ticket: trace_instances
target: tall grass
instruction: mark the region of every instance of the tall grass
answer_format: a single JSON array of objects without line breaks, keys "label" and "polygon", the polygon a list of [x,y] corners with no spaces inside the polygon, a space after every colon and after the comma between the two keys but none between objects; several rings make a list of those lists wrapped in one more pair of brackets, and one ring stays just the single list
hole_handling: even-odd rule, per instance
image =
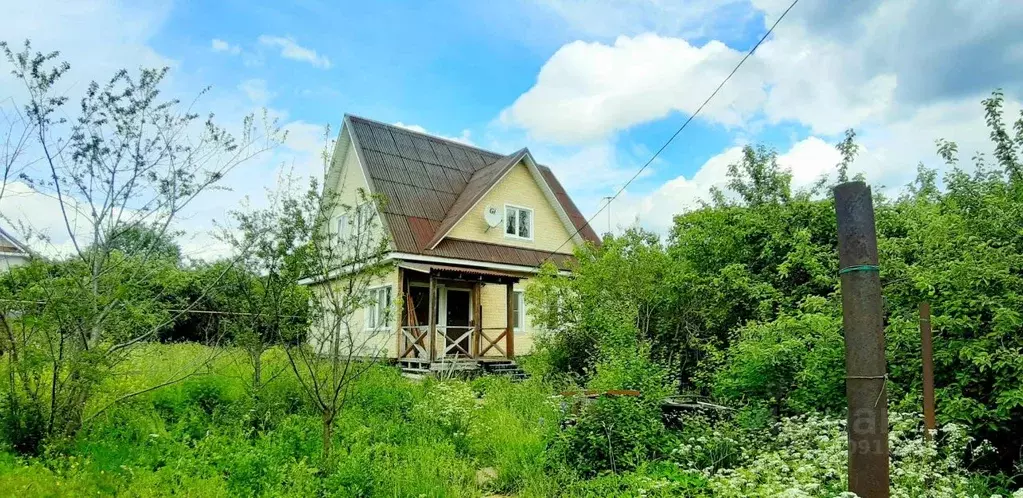
[{"label": "tall grass", "polygon": [[[94,416],[75,441],[51,441],[39,457],[20,457],[9,451],[0,451],[0,496],[167,496],[483,496],[493,492],[513,493],[530,488],[541,489],[549,483],[546,445],[560,421],[558,407],[550,398],[550,388],[536,381],[513,384],[504,379],[483,378],[472,381],[408,381],[393,368],[380,365],[356,382],[335,434],[336,455],[333,462],[320,462],[320,421],[307,402],[279,350],[267,354],[265,370],[283,372],[254,395],[250,382],[252,370],[241,351],[227,350],[198,370],[194,359],[209,356],[203,346],[180,344],[147,346],[105,383],[86,411]],[[115,400],[184,373],[192,373],[180,382],[111,404]],[[477,479],[481,468],[489,477],[483,482]]]}]

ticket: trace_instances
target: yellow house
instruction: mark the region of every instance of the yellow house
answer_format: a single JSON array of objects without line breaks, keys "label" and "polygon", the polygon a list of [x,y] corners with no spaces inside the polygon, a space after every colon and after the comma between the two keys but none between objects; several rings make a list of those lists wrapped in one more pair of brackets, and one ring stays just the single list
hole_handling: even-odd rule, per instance
[{"label": "yellow house", "polygon": [[[391,247],[387,258],[395,263],[393,272],[383,277],[370,288],[376,304],[353,317],[354,327],[374,336],[372,342],[376,355],[393,359],[409,369],[428,369],[440,362],[505,362],[530,351],[535,331],[524,308],[523,289],[545,260],[567,270],[575,247],[587,243],[601,242],[548,167],[537,164],[527,148],[505,155],[445,139],[346,114],[324,186],[335,191],[341,204],[356,205],[359,188],[385,198],[378,219]],[[345,220],[331,220],[341,227]]]}]

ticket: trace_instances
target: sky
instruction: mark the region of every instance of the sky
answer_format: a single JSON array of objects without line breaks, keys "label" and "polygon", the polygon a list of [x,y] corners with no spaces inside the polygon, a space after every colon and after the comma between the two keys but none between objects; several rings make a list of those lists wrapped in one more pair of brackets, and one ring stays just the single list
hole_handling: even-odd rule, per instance
[{"label": "sky", "polygon": [[[210,233],[245,201],[258,207],[284,167],[320,177],[324,126],[336,133],[345,112],[400,125],[507,154],[526,146],[539,162],[551,166],[585,215],[592,215],[638,171],[696,109],[783,12],[791,0],[607,0],[537,0],[476,2],[200,1],[37,0],[33,2],[0,0],[0,38],[16,45],[28,37],[39,51],[59,50],[72,68],[61,89],[74,100],[92,80],[107,80],[118,68],[171,67],[165,92],[189,102],[206,87],[195,108],[214,113],[221,124],[235,127],[246,114],[265,108],[290,132],[283,147],[242,164],[224,179],[226,189],[203,196],[178,223],[185,255],[211,259],[228,252]],[[892,0],[801,0],[705,109],[692,122],[593,223],[599,232],[639,225],[662,234],[669,231],[673,215],[697,205],[724,176],[746,143],[773,147],[798,188],[834,172],[839,156],[834,146],[847,128],[855,128],[862,151],[850,172],[862,172],[875,188],[894,190],[914,179],[917,164],[947,170],[935,153],[936,138],[958,141],[962,157],[989,152],[981,100],[996,88],[1004,89],[1009,113],[1019,113],[1023,85],[1023,3],[1014,1]],[[40,253],[69,249],[54,199],[15,180],[0,201],[0,213],[50,235],[52,245]],[[0,106],[19,102],[25,94],[3,67],[0,73]]]}]

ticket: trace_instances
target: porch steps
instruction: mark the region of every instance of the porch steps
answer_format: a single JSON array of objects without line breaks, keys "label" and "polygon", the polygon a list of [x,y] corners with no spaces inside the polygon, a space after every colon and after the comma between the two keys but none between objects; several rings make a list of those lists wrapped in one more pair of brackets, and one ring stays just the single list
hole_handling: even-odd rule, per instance
[{"label": "porch steps", "polygon": [[443,377],[449,375],[469,376],[484,375],[499,375],[508,377],[514,381],[521,381],[529,377],[514,360],[485,360],[463,359],[442,359],[431,362],[427,360],[413,359],[398,360],[397,364],[403,376],[413,379],[420,379],[430,376]]},{"label": "porch steps", "polygon": [[521,381],[530,377],[514,360],[495,360],[493,361],[484,361],[480,363],[484,371],[489,374],[506,376],[515,381]]}]

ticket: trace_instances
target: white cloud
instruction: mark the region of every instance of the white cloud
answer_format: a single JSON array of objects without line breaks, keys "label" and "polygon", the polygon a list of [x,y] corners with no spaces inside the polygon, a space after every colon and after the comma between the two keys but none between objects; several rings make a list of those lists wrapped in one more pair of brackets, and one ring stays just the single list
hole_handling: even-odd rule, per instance
[{"label": "white cloud", "polygon": [[[742,54],[715,40],[697,48],[683,39],[644,34],[633,38],[621,36],[613,44],[573,42],[562,47],[542,66],[535,85],[499,114],[501,122],[527,129],[533,137],[564,143],[577,143],[602,139],[619,130],[665,117],[674,111],[692,114],[741,58]],[[734,78],[703,111],[704,116],[726,125],[741,125],[766,99],[762,78]],[[754,75],[763,71],[758,62],[751,59],[743,70]]]},{"label": "white cloud", "polygon": [[249,79],[243,81],[238,85],[238,89],[245,94],[254,105],[262,107],[267,105],[270,100],[276,95],[268,89],[267,82],[262,79]]},{"label": "white cloud", "polygon": [[[792,122],[807,126],[815,134],[830,136],[850,127],[883,126],[917,112],[921,106],[983,96],[998,86],[1009,89],[1010,98],[1023,98],[1023,74],[1017,70],[1023,49],[1023,9],[1003,9],[995,3],[911,0],[890,1],[866,0],[859,2],[812,2],[797,5],[701,115],[703,119],[730,126]],[[502,122],[526,129],[538,138],[567,143],[598,139],[635,125],[660,119],[677,110],[689,115],[736,63],[741,53],[714,40],[696,48],[684,38],[685,31],[662,26],[681,7],[668,3],[625,0],[582,7],[569,0],[546,0],[567,19],[603,16],[613,28],[633,32],[640,26],[662,33],[619,37],[613,44],[574,42],[562,46],[543,66],[534,85],[500,114]],[[786,0],[755,0],[749,12],[761,11],[766,25],[774,22],[790,2]],[[734,4],[726,3],[713,12],[733,14]],[[697,1],[693,11],[712,8]]]},{"label": "white cloud", "polygon": [[231,55],[239,55],[241,52],[241,48],[237,45],[233,45],[225,41],[220,39],[214,38],[211,42],[211,49],[215,52],[220,52],[227,53]]},{"label": "white cloud", "polygon": [[422,126],[414,124],[406,124],[400,121],[392,124],[396,126],[420,133],[431,135],[438,137],[472,146],[476,146],[471,139],[471,133],[469,129],[463,129],[459,136],[448,136],[430,132]]},{"label": "white cloud", "polygon": [[[989,132],[985,125],[984,112],[979,99],[966,98],[951,102],[944,102],[925,106],[902,119],[864,130],[856,139],[861,151],[850,169],[850,176],[861,172],[874,188],[893,197],[916,177],[918,163],[939,171],[939,179],[949,168],[936,153],[935,139],[942,138],[957,142],[960,153],[960,167],[971,172],[973,165],[972,157],[981,153],[990,160],[992,153]],[[727,166],[741,158],[741,147],[732,147],[712,157],[690,178],[679,176],[664,183],[651,191],[639,194],[626,190],[612,205],[612,223],[617,228],[639,225],[663,234],[671,228],[673,215],[698,206],[701,200],[708,201],[711,186],[724,187],[727,180]],[[833,182],[841,156],[832,143],[816,136],[810,136],[796,143],[778,156],[778,164],[792,171],[794,188],[806,188],[825,175]],[[1013,100],[1005,103],[1004,116],[1014,119],[1020,115],[1023,103]],[[602,229],[605,212],[593,222]],[[593,214],[597,209],[584,209],[584,213]]]},{"label": "white cloud", "polygon": [[[61,58],[71,62],[71,71],[61,82],[60,92],[70,97],[72,110],[90,80],[106,81],[120,68],[179,66],[176,62],[151,48],[151,40],[161,30],[169,11],[169,2],[126,3],[102,0],[84,0],[80,2],[21,2],[4,7],[4,15],[0,17],[0,33],[18,50],[21,39],[32,38],[34,51],[61,50]],[[230,255],[230,249],[217,242],[210,232],[215,229],[214,220],[225,222],[229,210],[238,208],[243,197],[252,197],[254,206],[261,204],[266,188],[275,187],[278,171],[293,168],[296,174],[322,176],[318,155],[320,147],[313,148],[304,122],[289,120],[285,110],[268,109],[270,117],[280,119],[291,133],[285,146],[242,163],[217,184],[228,189],[202,194],[177,219],[176,226],[187,233],[179,240],[186,255],[211,259]],[[60,205],[48,193],[38,192],[20,182],[9,182],[0,204],[0,213],[14,221],[24,223],[51,240],[52,245],[25,240],[44,254],[69,254],[73,249],[60,213]],[[275,95],[261,79],[244,81],[236,87],[219,85],[197,102],[195,110],[203,114],[208,110],[216,113],[216,121],[233,133],[244,116],[269,103]],[[161,87],[165,95],[191,102],[203,82],[194,82],[193,74],[174,69]],[[12,95],[14,102],[23,102],[24,91],[0,61],[0,99]],[[87,243],[90,237],[85,231],[83,218],[71,230]],[[75,199],[66,199],[67,206],[78,205]]]},{"label": "white cloud", "polygon": [[285,37],[265,35],[260,35],[258,39],[259,43],[268,47],[280,48],[280,56],[289,59],[308,63],[316,67],[326,69],[331,67],[331,61],[325,56],[321,56],[315,50],[299,45],[292,37]]},{"label": "white cloud", "polygon": [[[706,161],[690,179],[682,175],[668,181],[647,194],[636,194],[626,191],[611,204],[611,218],[615,229],[638,225],[665,235],[672,225],[674,215],[700,206],[700,202],[709,202],[711,187],[726,190],[728,165],[741,161],[743,148],[734,145]],[[834,146],[817,137],[811,136],[794,144],[791,148],[778,156],[778,165],[792,172],[792,188],[798,189],[810,186],[823,175],[832,175],[841,156]],[[599,218],[603,218],[607,213],[602,213]]]}]

